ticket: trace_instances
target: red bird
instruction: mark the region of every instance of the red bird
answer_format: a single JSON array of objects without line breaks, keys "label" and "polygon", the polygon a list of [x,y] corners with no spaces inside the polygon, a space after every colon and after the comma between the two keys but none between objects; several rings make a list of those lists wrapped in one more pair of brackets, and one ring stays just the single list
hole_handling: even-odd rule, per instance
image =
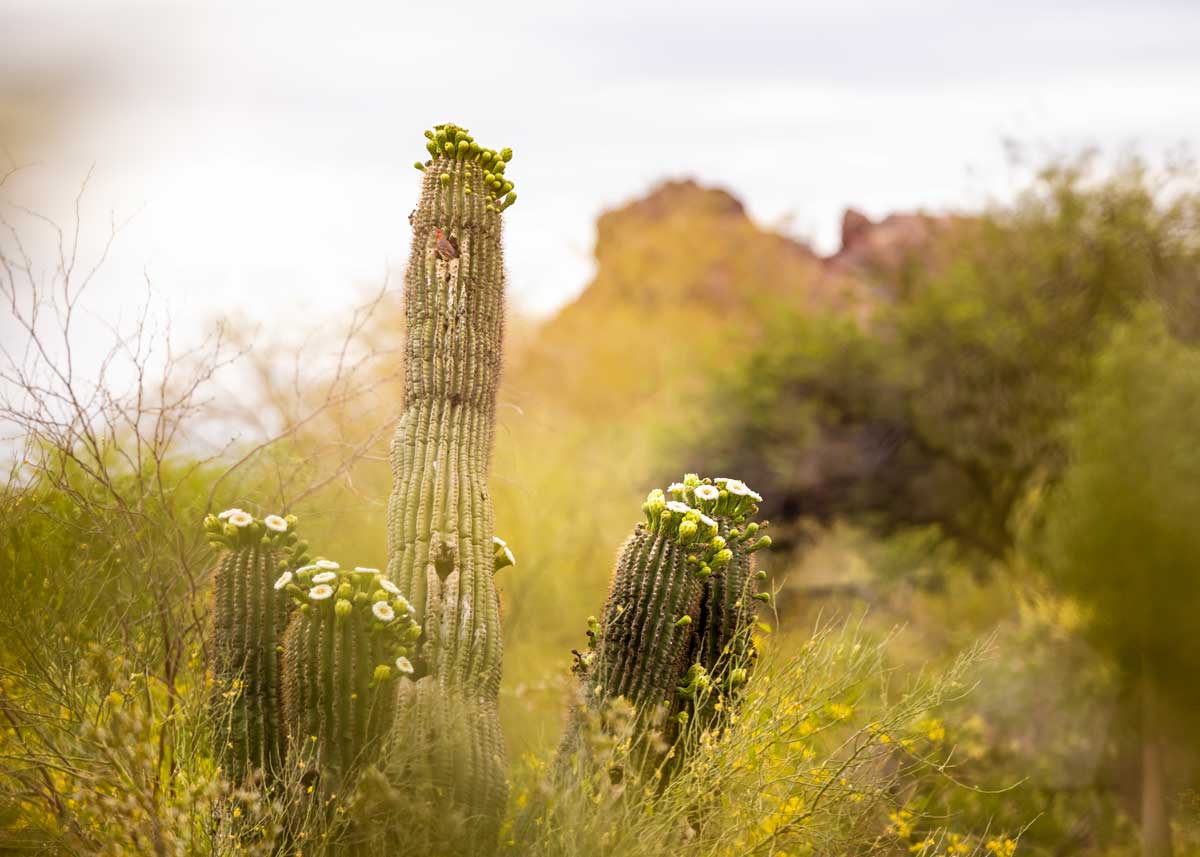
[{"label": "red bird", "polygon": [[457,240],[452,236],[444,236],[442,229],[438,228],[435,231],[435,247],[437,255],[444,261],[448,261],[459,257],[459,249]]}]

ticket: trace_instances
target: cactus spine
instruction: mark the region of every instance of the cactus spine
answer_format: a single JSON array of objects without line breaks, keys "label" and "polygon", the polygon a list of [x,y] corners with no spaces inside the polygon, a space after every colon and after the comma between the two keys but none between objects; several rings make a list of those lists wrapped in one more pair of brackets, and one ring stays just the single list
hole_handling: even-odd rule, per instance
[{"label": "cactus spine", "polygon": [[674,739],[680,725],[697,716],[704,726],[729,705],[716,706],[717,701],[732,699],[746,680],[754,651],[750,639],[757,603],[770,596],[756,593],[751,554],[771,543],[769,537],[758,535],[763,526],[751,521],[761,497],[735,479],[704,480],[691,473],[680,483],[651,492],[642,507],[646,518],[621,549],[601,621],[589,620],[589,652],[576,653],[583,705],[575,710],[561,749],[562,762],[580,749],[579,733],[586,708],[601,710],[617,698],[625,698],[646,722],[657,712],[668,715],[667,738]]},{"label": "cactus spine", "polygon": [[281,721],[280,648],[292,601],[273,587],[282,563],[302,562],[306,545],[297,542],[294,530],[296,518],[271,515],[262,520],[236,508],[205,518],[205,529],[211,543],[220,553],[211,578],[212,599],[208,634],[215,684],[211,706],[216,753],[232,782],[244,782],[257,770],[269,779],[280,770],[286,748]]},{"label": "cactus spine", "polygon": [[413,676],[416,670],[410,657],[420,632],[412,606],[377,569],[359,568],[345,572],[334,562],[323,560],[280,576],[274,584],[300,606],[284,637],[283,672],[284,714],[297,762],[317,772],[325,790],[345,782],[382,747],[382,741],[392,723],[395,708],[392,695],[393,680]]},{"label": "cactus spine", "polygon": [[516,201],[511,182],[503,176],[512,151],[482,149],[464,128],[446,124],[426,132],[431,159],[424,164],[421,195],[412,217],[413,239],[405,286],[406,329],[404,410],[390,449],[394,485],[388,512],[389,576],[412,601],[425,632],[420,651],[439,690],[418,695],[411,706],[462,706],[474,711],[472,725],[486,745],[459,774],[456,794],[467,802],[486,795],[490,805],[469,807],[471,815],[495,820],[503,807],[504,783],[503,745],[496,725],[502,649],[498,600],[493,578],[497,563],[493,538],[493,515],[487,482],[494,431],[496,393],[500,375],[505,281],[501,244],[501,211]]}]

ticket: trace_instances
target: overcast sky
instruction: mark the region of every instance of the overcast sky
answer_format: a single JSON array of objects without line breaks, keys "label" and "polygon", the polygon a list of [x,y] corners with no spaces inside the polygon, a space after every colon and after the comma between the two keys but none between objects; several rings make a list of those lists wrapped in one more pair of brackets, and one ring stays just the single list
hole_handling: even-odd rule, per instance
[{"label": "overcast sky", "polygon": [[467,125],[486,146],[512,146],[520,203],[505,215],[512,301],[524,310],[545,313],[577,294],[590,278],[594,220],[599,213],[644,192],[662,177],[692,176],[735,192],[759,220],[833,250],[842,208],[852,204],[876,216],[898,209],[971,205],[1013,186],[1002,143],[1005,138],[1066,151],[1094,143],[1110,154],[1134,147],[1151,156],[1200,141],[1200,3],[1190,2],[749,2],[429,3],[217,4],[0,0],[0,95],[48,99],[59,109],[30,113],[22,134],[4,142],[18,160],[41,160],[0,194],[58,214],[90,166],[95,166],[84,222],[102,231],[110,212],[137,215],[124,233],[103,285],[115,308],[139,295],[144,271],[170,303],[175,316],[202,323],[222,308],[244,307],[262,321],[325,313],[403,268],[409,237],[406,221],[420,178],[410,164],[424,155],[422,129],[442,120]]}]

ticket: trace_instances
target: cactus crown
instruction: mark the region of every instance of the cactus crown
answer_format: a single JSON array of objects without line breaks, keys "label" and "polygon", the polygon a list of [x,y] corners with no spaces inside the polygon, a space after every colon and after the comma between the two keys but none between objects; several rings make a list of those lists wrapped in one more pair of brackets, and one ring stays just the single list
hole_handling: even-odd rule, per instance
[{"label": "cactus crown", "polygon": [[[733,557],[730,541],[743,542],[757,534],[760,525],[749,521],[757,512],[762,497],[739,480],[722,477],[702,479],[695,474],[686,474],[682,482],[673,483],[665,490],[653,489],[642,506],[646,519],[646,529],[653,534],[665,536],[681,546],[695,547],[686,560],[703,579],[730,562]],[[746,548],[751,552],[771,544],[768,537],[764,536]],[[722,521],[728,526],[727,535],[720,535]]]},{"label": "cactus crown", "polygon": [[[513,156],[512,148],[506,147],[497,151],[481,147],[466,129],[451,123],[444,123],[425,131],[426,147],[432,159],[425,162],[415,162],[414,167],[421,171],[438,166],[441,161],[471,162],[479,165],[483,173],[482,179],[483,185],[479,190],[483,192],[489,205],[500,211],[515,203],[517,196],[514,190],[515,185],[504,173]],[[442,184],[450,184],[449,173],[441,173]],[[463,190],[469,195],[472,191],[468,184]]]},{"label": "cactus crown", "polygon": [[261,518],[234,506],[216,515],[208,515],[204,520],[204,528],[211,547],[215,550],[234,550],[255,545],[275,549],[280,557],[279,568],[297,567],[308,561],[306,542],[298,541],[295,531],[298,518],[293,515],[282,516],[270,514]]},{"label": "cactus crown", "polygon": [[300,607],[300,611],[312,619],[360,624],[383,644],[384,660],[374,666],[374,678],[376,682],[403,675],[412,675],[415,669],[409,658],[421,633],[421,627],[415,621],[416,609],[400,592],[397,586],[385,578],[378,568],[357,567],[352,570],[342,569],[338,563],[325,559],[320,559],[293,571],[285,570],[275,582],[275,589],[287,591]]}]

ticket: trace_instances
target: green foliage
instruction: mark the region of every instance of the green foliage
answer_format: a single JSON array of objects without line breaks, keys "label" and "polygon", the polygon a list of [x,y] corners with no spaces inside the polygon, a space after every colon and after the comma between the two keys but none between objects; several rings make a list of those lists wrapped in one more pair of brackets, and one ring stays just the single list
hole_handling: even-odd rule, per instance
[{"label": "green foliage", "polygon": [[1093,356],[1113,326],[1150,297],[1167,301],[1177,333],[1193,335],[1200,324],[1194,295],[1200,279],[1200,254],[1197,250],[1198,196],[1192,191],[1164,197],[1146,170],[1136,163],[1099,182],[1086,162],[1046,170],[1013,206],[956,223],[928,249],[929,263],[913,268],[891,302],[877,309],[864,328],[844,320],[785,318],[741,370],[719,385],[720,413],[702,450],[714,466],[736,468],[774,499],[767,511],[829,520],[840,515],[855,515],[887,531],[934,524],[958,544],[992,560],[1005,557],[1020,527],[1016,516],[1030,488],[1058,475],[1064,458],[1059,428],[1068,415],[1072,395],[1089,377]]},{"label": "green foliage", "polygon": [[[762,658],[735,711],[717,725],[691,720],[674,740],[680,762],[668,777],[663,767],[641,765],[645,723],[623,699],[588,716],[579,733],[588,753],[572,761],[568,777],[536,757],[528,758],[516,785],[518,813],[505,839],[506,853],[542,857],[593,854],[657,857],[663,855],[832,854],[944,854],[952,843],[964,844],[963,854],[991,854],[1009,838],[994,826],[987,836],[967,834],[913,804],[926,782],[941,779],[941,789],[953,788],[943,772],[948,750],[928,735],[932,709],[961,697],[967,678],[983,653],[973,648],[939,675],[924,675],[901,689],[890,685],[884,656],[892,637],[873,645],[854,624],[823,625],[801,639],[758,640]],[[667,747],[666,732],[656,736]]]},{"label": "green foliage", "polygon": [[1191,692],[1191,683],[1179,679],[1193,674],[1200,661],[1200,648],[1190,628],[1200,609],[1200,527],[1200,446],[1195,429],[1200,425],[1200,350],[1173,339],[1161,313],[1149,309],[1115,332],[1110,345],[1099,355],[1095,375],[1078,400],[1078,411],[1066,428],[1071,460],[1061,484],[1052,491],[1045,507],[1044,556],[1056,582],[1090,609],[1090,638],[1136,674],[1149,669],[1164,688],[1180,694]]}]

